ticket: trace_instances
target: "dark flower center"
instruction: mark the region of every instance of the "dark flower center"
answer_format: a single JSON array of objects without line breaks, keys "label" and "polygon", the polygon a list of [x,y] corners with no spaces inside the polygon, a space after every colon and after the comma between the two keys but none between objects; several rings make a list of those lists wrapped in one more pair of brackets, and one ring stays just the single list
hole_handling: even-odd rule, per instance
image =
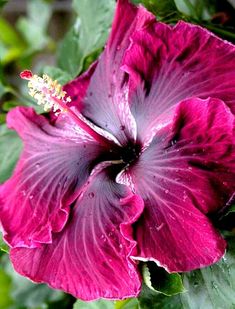
[{"label": "dark flower center", "polygon": [[122,149],[120,157],[122,161],[123,160],[125,164],[129,164],[136,160],[139,156],[140,154],[141,146],[137,144],[129,143],[128,145],[122,148]]}]

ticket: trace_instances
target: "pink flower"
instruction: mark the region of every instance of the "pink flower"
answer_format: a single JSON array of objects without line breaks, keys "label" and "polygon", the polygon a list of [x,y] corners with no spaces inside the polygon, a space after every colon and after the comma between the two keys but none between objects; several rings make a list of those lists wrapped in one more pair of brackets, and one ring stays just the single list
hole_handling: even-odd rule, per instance
[{"label": "pink flower", "polygon": [[188,271],[215,263],[224,255],[226,243],[206,216],[225,206],[235,191],[235,142],[234,123],[235,101],[235,46],[221,40],[202,28],[182,22],[173,27],[157,22],[154,17],[141,6],[136,7],[124,0],[119,0],[111,34],[105,50],[96,64],[87,72],[64,87],[71,99],[47,77],[43,79],[32,76],[28,71],[22,75],[29,79],[32,94],[48,107],[60,109],[61,113],[53,124],[46,117],[37,115],[32,108],[17,107],[8,114],[7,125],[17,131],[24,143],[24,149],[12,177],[0,187],[0,217],[5,240],[12,247],[10,256],[16,271],[36,282],[46,282],[52,287],[61,289],[85,300],[101,298],[121,299],[138,295],[142,286],[137,260],[152,260],[170,272]]}]

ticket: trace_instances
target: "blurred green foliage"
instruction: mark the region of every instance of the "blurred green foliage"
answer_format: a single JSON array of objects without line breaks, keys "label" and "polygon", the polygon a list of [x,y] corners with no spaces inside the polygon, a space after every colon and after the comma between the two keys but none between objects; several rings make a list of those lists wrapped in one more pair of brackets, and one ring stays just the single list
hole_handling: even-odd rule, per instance
[{"label": "blurred green foliage", "polygon": [[148,263],[143,263],[142,268],[142,272],[143,280],[147,287],[156,292],[159,294],[162,294],[166,296],[171,296],[176,295],[182,293],[186,291],[183,284],[182,279],[180,274],[176,273],[168,274],[164,269],[157,266],[156,263],[152,262],[146,262]]},{"label": "blurred green foliage", "polygon": [[[51,10],[51,5],[45,1],[39,0],[32,1],[28,1],[27,12],[27,16],[23,16],[19,17],[15,24],[16,25],[11,25],[5,18],[1,17],[0,20],[0,55],[1,63],[3,66],[15,61],[20,66],[31,65],[32,58],[36,52],[40,51],[45,48],[49,48],[52,41],[47,34],[47,29],[50,19],[52,11]],[[40,11],[40,18],[37,17]]]},{"label": "blurred green foliage", "polygon": [[15,131],[14,131],[7,129],[6,125],[2,124],[1,126],[0,124],[0,142],[1,146],[0,151],[0,155],[1,159],[0,164],[0,182],[3,182],[9,178],[15,166],[15,164],[20,154],[22,147],[22,143]]},{"label": "blurred green foliage", "polygon": [[[22,148],[22,144],[15,132],[8,129],[5,124],[7,111],[18,105],[34,106],[39,113],[43,112],[27,94],[27,87],[18,76],[20,71],[27,68],[32,68],[37,73],[46,73],[63,84],[72,79],[85,70],[99,55],[102,50],[108,35],[112,21],[115,4],[115,0],[73,0],[67,30],[60,41],[50,35],[49,29],[53,14],[53,7],[54,1],[42,0],[27,0],[27,14],[21,14],[14,23],[9,21],[6,14],[0,15],[0,183],[9,178],[14,168]],[[228,233],[229,249],[227,254],[223,260],[214,266],[182,275],[177,274],[169,275],[165,271],[150,263],[143,265],[143,275],[145,284],[139,299],[131,299],[120,301],[106,301],[102,300],[88,303],[78,300],[61,292],[53,290],[44,285],[35,285],[28,280],[16,274],[9,263],[6,244],[0,240],[0,309],[111,309],[167,309],[171,308],[178,309],[216,309],[220,308],[227,309],[235,308],[235,256],[234,237]],[[172,24],[181,19],[204,26],[213,31],[224,39],[235,42],[235,11],[227,1],[223,0],[223,6],[218,0],[131,0],[135,3],[140,3],[155,14],[158,20]],[[0,0],[0,10],[7,1]],[[226,216],[234,212],[234,208],[230,208]],[[47,58],[52,58],[53,64],[48,63]]]}]

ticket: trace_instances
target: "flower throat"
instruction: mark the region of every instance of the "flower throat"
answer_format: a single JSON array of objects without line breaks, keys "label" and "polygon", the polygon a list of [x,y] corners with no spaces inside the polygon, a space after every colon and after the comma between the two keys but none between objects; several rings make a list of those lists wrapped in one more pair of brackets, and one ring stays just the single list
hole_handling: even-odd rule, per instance
[{"label": "flower throat", "polygon": [[[101,144],[112,150],[110,154],[112,153],[111,160],[114,163],[121,163],[126,165],[130,164],[138,158],[141,150],[141,146],[132,142],[129,143],[125,146],[118,145],[107,139],[103,136],[95,131],[92,123],[87,120],[78,112],[74,112],[68,105],[71,101],[71,99],[63,89],[61,85],[57,81],[52,80],[49,76],[45,74],[41,77],[35,74],[28,70],[24,70],[20,75],[21,78],[28,80],[29,95],[36,99],[38,105],[42,105],[45,111],[47,112],[51,110],[58,116],[61,113],[65,113],[73,119],[76,124],[90,135]],[[105,158],[108,160],[110,158]]]}]

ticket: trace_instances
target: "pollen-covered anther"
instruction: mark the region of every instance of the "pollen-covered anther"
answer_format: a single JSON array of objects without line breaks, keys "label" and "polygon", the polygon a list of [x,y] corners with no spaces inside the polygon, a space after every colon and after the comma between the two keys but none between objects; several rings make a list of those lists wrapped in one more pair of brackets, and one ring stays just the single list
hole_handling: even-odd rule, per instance
[{"label": "pollen-covered anther", "polygon": [[71,101],[71,99],[63,89],[61,85],[59,84],[57,80],[52,80],[49,76],[45,74],[41,77],[35,74],[30,71],[26,70],[20,74],[21,78],[28,80],[29,95],[36,99],[38,104],[44,106],[44,110],[47,111],[52,110],[58,114],[58,111],[62,112],[66,112],[67,110],[66,104]]}]

